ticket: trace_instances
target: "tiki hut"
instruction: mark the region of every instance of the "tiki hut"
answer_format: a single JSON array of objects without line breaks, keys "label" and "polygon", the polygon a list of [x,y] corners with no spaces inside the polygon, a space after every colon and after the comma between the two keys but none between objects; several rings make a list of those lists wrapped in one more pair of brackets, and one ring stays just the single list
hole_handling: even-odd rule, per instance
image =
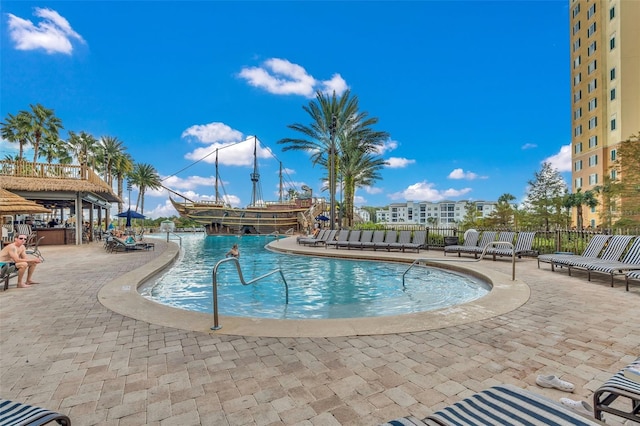
[{"label": "tiki hut", "polygon": [[[31,201],[42,207],[48,212],[52,210],[62,212],[65,208],[82,218],[82,210],[88,210],[89,222],[94,223],[94,213],[96,213],[98,223],[107,222],[111,203],[123,202],[104,181],[88,167],[76,165],[33,163],[24,161],[18,162],[6,160],[0,160],[0,188]],[[77,221],[75,225],[75,244],[80,244],[82,240],[82,221]],[[47,244],[68,244],[66,236],[64,242],[57,242],[56,238],[47,238]]]}]

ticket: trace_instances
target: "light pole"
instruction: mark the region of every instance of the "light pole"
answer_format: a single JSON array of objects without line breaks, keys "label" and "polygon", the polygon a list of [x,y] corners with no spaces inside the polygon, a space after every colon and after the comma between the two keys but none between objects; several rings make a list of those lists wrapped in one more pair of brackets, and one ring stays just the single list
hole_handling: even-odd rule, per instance
[{"label": "light pole", "polygon": [[336,152],[335,140],[336,124],[337,120],[335,115],[332,115],[330,129],[330,138],[329,163],[330,171],[329,169],[330,201],[330,229],[333,230],[335,229],[335,201],[336,181],[335,158],[335,150]]},{"label": "light pole", "polygon": [[128,199],[129,201],[129,210],[130,212],[131,204],[131,200],[130,196],[132,188],[132,184],[131,180],[127,180]]}]

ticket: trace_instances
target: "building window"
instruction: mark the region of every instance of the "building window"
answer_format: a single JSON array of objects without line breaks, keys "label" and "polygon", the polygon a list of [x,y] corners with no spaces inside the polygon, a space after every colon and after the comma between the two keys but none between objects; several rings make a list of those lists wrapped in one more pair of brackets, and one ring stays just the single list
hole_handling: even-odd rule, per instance
[{"label": "building window", "polygon": [[574,69],[579,67],[581,63],[581,58],[582,57],[578,56],[574,59]]},{"label": "building window", "polygon": [[610,90],[610,100],[612,101],[616,99],[616,89],[615,87]]},{"label": "building window", "polygon": [[579,14],[580,10],[580,4],[577,4],[572,11],[572,17],[574,18]]},{"label": "building window", "polygon": [[616,38],[614,34],[610,39],[609,43],[610,45],[610,50],[611,50],[615,49],[616,45]]},{"label": "building window", "polygon": [[597,68],[597,62],[595,59],[588,64],[588,74],[590,74],[596,70]]},{"label": "building window", "polygon": [[581,73],[577,73],[574,77],[574,86],[579,84],[581,81]]},{"label": "building window", "polygon": [[575,185],[574,185],[576,189],[581,188],[582,186],[582,178],[576,178],[575,181]]},{"label": "building window", "polygon": [[574,166],[574,171],[578,171],[582,170],[582,160],[576,160]]},{"label": "building window", "polygon": [[593,4],[592,5],[588,10],[587,15],[588,19],[589,19],[595,14],[596,6],[597,5]]},{"label": "building window", "polygon": [[611,169],[610,176],[611,180],[615,181],[617,177],[617,172],[614,168],[612,171]]},{"label": "building window", "polygon": [[589,185],[596,185],[598,182],[598,175],[596,174],[592,174],[590,175],[589,176]]},{"label": "building window", "polygon": [[594,22],[589,26],[588,31],[588,37],[592,36],[595,33],[596,29],[596,23]]},{"label": "building window", "polygon": [[590,155],[588,162],[590,167],[596,166],[598,163],[598,156],[596,155],[592,155],[591,157]]},{"label": "building window", "polygon": [[610,123],[611,131],[617,130],[616,129],[616,118],[612,118]]},{"label": "building window", "polygon": [[578,119],[578,118],[582,117],[582,108],[580,107],[574,111],[574,119]]},{"label": "building window", "polygon": [[615,67],[610,70],[610,80],[615,80],[616,76],[616,69]]},{"label": "building window", "polygon": [[574,152],[577,154],[582,152],[582,142],[579,142],[575,144],[574,148]]},{"label": "building window", "polygon": [[578,39],[574,41],[573,46],[573,50],[574,52],[578,50],[580,48],[581,42],[580,38],[578,38]]},{"label": "building window", "polygon": [[617,151],[616,149],[612,149],[610,152],[610,157],[611,161],[615,161],[617,156]]},{"label": "building window", "polygon": [[598,144],[597,136],[591,136],[589,139],[589,148],[593,148],[597,146]]},{"label": "building window", "polygon": [[610,8],[609,13],[610,20],[614,19],[615,17],[615,6],[614,6]]},{"label": "building window", "polygon": [[582,125],[578,125],[574,130],[574,136],[578,136],[582,134]]},{"label": "building window", "polygon": [[591,111],[596,109],[597,107],[597,98],[593,98],[589,100],[588,106],[588,110]]},{"label": "building window", "polygon": [[590,56],[596,51],[596,47],[597,45],[596,41],[594,41],[589,45],[588,50],[588,56]]},{"label": "building window", "polygon": [[594,79],[588,84],[588,92],[590,93],[593,91],[597,88],[597,81],[598,80]]},{"label": "building window", "polygon": [[581,90],[579,90],[574,93],[574,102],[576,102],[580,100],[581,100]]},{"label": "building window", "polygon": [[578,21],[574,24],[573,29],[573,35],[574,35],[579,32],[580,28],[581,28],[580,21]]},{"label": "building window", "polygon": [[589,129],[593,129],[597,127],[597,117],[593,117],[589,119],[588,126]]}]

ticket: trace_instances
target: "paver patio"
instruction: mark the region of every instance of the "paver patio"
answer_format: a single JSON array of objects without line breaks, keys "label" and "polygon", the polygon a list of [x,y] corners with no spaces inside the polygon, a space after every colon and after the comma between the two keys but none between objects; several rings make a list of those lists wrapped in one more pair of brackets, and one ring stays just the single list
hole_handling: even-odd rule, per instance
[{"label": "paver patio", "polygon": [[[15,289],[15,278],[9,291],[0,294],[0,396],[69,414],[74,425],[374,425],[393,418],[411,414],[420,417],[494,384],[509,383],[555,399],[566,396],[576,399],[590,399],[594,390],[615,372],[640,355],[640,286],[635,285],[626,293],[621,281],[611,289],[607,277],[589,282],[580,272],[569,278],[565,272],[537,269],[535,259],[517,260],[517,274],[531,289],[530,299],[514,310],[488,319],[431,330],[371,336],[323,337],[248,337],[183,330],[137,320],[109,310],[96,297],[102,286],[169,254],[169,244],[158,239],[154,251],[108,254],[99,242],[83,246],[41,247],[47,262],[39,266],[35,278],[42,283],[28,289]],[[557,374],[577,385],[573,395],[535,386],[537,374]],[[481,264],[509,276],[511,262],[484,260]],[[443,257],[439,250],[420,252],[421,257]]]}]

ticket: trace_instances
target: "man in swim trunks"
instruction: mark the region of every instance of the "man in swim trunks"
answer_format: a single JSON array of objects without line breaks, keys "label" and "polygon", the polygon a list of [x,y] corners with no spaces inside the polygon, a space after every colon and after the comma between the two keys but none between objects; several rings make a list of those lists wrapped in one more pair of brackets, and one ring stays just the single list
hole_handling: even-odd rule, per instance
[{"label": "man in swim trunks", "polygon": [[[38,284],[32,280],[32,276],[38,263],[42,263],[40,259],[35,257],[28,257],[26,253],[26,249],[24,245],[27,239],[26,234],[19,234],[14,237],[14,242],[5,246],[0,252],[0,262],[14,262],[15,266],[18,270],[18,280],[17,287],[21,288],[25,288],[29,287],[33,284]],[[24,273],[27,272],[26,282],[23,283]]]}]

